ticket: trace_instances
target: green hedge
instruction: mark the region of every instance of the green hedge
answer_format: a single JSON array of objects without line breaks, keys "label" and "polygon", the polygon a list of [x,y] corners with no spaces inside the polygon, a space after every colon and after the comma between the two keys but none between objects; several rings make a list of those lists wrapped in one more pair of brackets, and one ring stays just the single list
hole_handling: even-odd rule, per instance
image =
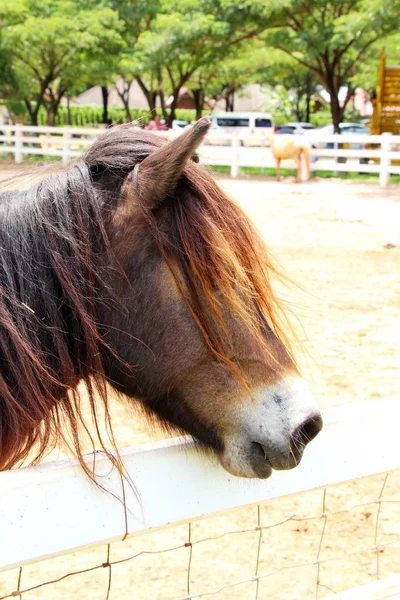
[{"label": "green hedge", "polygon": [[[326,125],[332,123],[332,119],[330,111],[322,110],[317,112],[310,115],[310,123],[317,127],[321,127]],[[273,112],[273,120],[275,125],[282,125],[289,122],[295,122],[297,119],[294,117],[288,118],[283,112],[278,109]]]},{"label": "green hedge", "polygon": [[312,113],[310,117],[310,121],[314,126],[318,127],[322,127],[324,126],[332,123],[332,118],[330,110],[322,110],[315,113]]},{"label": "green hedge", "polygon": [[[95,105],[70,106],[70,116],[71,120],[69,124],[75,127],[90,127],[100,125],[103,121],[103,106]],[[121,108],[110,107],[108,110],[108,115],[115,124],[126,122],[125,109]],[[55,125],[60,127],[68,125],[68,112],[66,106],[60,106],[57,113]],[[146,123],[150,120],[149,110],[144,109],[131,109],[132,120],[140,119]],[[41,108],[38,118],[38,125],[47,125],[47,114],[44,108]]]},{"label": "green hedge", "polygon": [[[71,120],[70,125],[76,127],[86,127],[97,126],[103,122],[103,107],[99,105],[80,105],[78,106],[70,106],[70,114]],[[6,103],[10,112],[17,115],[24,115],[24,124],[29,124],[30,120],[28,112],[24,103],[19,101],[7,101]],[[115,124],[126,122],[126,117],[125,110],[121,107],[110,107],[108,110],[108,115]],[[139,109],[131,108],[132,120],[139,120],[145,124],[149,122],[151,115],[149,109]],[[61,127],[68,125],[68,114],[67,107],[63,105],[59,107],[56,119],[56,125]],[[195,110],[177,109],[175,118],[190,121],[195,120]],[[38,125],[43,126],[47,125],[47,114],[45,108],[41,107],[38,117]]]},{"label": "green hedge", "polygon": [[[71,126],[78,127],[94,127],[102,123],[103,109],[101,105],[78,105],[80,106],[70,106]],[[6,104],[11,113],[20,115],[24,115],[24,123],[29,125],[30,119],[24,103],[21,101],[7,101]],[[311,123],[318,127],[325,125],[332,122],[330,111],[323,110],[311,115]],[[125,110],[121,107],[109,107],[108,112],[109,117],[116,124],[126,122]],[[148,109],[139,109],[131,108],[132,120],[139,120],[145,124],[149,122],[151,116]],[[56,119],[56,126],[65,126],[68,124],[67,113],[67,107],[63,105],[59,107]],[[191,121],[195,120],[195,110],[179,109],[176,112],[176,119]],[[274,111],[273,118],[275,125],[279,125],[295,119],[290,119],[279,109]],[[41,127],[47,125],[47,114],[45,108],[41,107],[38,117],[38,123]]]}]

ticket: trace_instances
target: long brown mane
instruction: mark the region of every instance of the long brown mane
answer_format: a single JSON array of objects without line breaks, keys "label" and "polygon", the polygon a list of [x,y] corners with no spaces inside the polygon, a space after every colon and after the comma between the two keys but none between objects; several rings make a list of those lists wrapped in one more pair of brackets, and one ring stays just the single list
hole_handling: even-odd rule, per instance
[{"label": "long brown mane", "polygon": [[96,320],[95,306],[99,293],[104,287],[99,274],[96,256],[99,252],[108,252],[108,240],[104,228],[104,221],[88,168],[82,163],[74,166],[68,173],[52,176],[25,192],[7,192],[2,195],[0,207],[1,280],[0,291],[0,469],[8,469],[24,460],[34,447],[33,462],[37,462],[61,438],[68,444],[65,421],[68,423],[76,454],[82,458],[80,431],[84,427],[90,433],[83,421],[80,396],[76,388],[80,378],[85,380],[94,423],[97,427],[96,397],[101,396],[108,420],[108,405],[100,349],[104,344]]},{"label": "long brown mane", "polygon": [[[102,354],[103,349],[114,352],[107,344],[103,325],[98,319],[98,306],[106,304],[112,310],[125,310],[117,291],[109,289],[104,276],[108,268],[118,270],[118,262],[109,243],[109,231],[114,213],[123,201],[123,184],[132,169],[165,142],[151,134],[129,126],[111,129],[95,142],[87,154],[66,173],[52,176],[25,192],[5,192],[0,203],[0,394],[0,469],[8,469],[20,463],[34,452],[33,461],[38,461],[57,441],[62,440],[72,446],[89,476],[91,472],[82,459],[82,430],[117,463],[118,455],[109,454],[110,441],[115,450]],[[270,328],[290,352],[290,346],[282,325],[282,308],[272,290],[271,277],[278,275],[260,238],[245,215],[220,189],[209,174],[193,162],[186,166],[173,198],[167,198],[155,212],[140,206],[150,231],[173,274],[184,301],[216,359],[225,363],[247,387],[239,368],[232,357],[229,330],[223,316],[228,310],[244,322],[266,352],[265,329]],[[77,384],[83,379],[88,391],[92,423],[85,423]],[[103,404],[108,440],[101,434],[98,413],[98,400]],[[161,211],[164,227],[159,227]],[[127,277],[121,270],[119,277]]]}]

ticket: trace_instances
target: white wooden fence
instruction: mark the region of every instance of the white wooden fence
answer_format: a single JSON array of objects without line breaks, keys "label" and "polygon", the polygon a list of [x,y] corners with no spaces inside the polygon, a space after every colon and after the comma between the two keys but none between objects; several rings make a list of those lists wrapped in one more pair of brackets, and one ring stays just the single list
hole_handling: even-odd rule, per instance
[{"label": "white wooden fence", "polygon": [[[400,137],[386,133],[380,136],[369,136],[357,134],[327,135],[316,134],[308,138],[310,145],[317,146],[330,144],[330,148],[311,148],[312,157],[319,159],[313,165],[315,170],[324,170],[338,172],[374,173],[379,175],[380,184],[386,187],[392,174],[400,174]],[[25,156],[34,155],[41,157],[60,157],[64,163],[80,155],[103,131],[102,129],[41,127],[18,125],[2,125],[0,129],[0,155],[13,155],[15,162],[22,163]],[[274,168],[275,164],[271,153],[268,147],[270,134],[246,136],[242,135],[224,135],[212,130],[199,150],[202,164],[229,167],[231,176],[237,176],[241,167]],[[293,161],[284,161],[281,166],[293,168]],[[168,137],[176,135],[172,132],[167,132]]]},{"label": "white wooden fence", "polygon": [[16,124],[18,125],[0,125],[0,154],[13,154],[16,163],[23,163],[24,157],[30,155],[43,157],[57,157],[62,158],[63,162],[68,162],[70,159],[78,156],[92,144],[92,143],[104,130],[97,128],[77,128],[63,127],[65,128],[28,126]]},{"label": "white wooden fence", "polygon": [[[101,485],[112,494],[108,494],[98,489],[86,478],[77,462],[65,461],[0,473],[0,571],[122,539],[127,531],[130,535],[183,523],[242,506],[260,503],[264,501],[400,468],[399,403],[399,398],[364,402],[324,411],[325,425],[323,431],[309,446],[299,467],[289,472],[274,472],[271,478],[265,481],[240,479],[231,476],[209,458],[201,457],[194,447],[176,439],[123,451],[123,463],[136,488],[136,493],[125,484],[127,513],[118,499],[122,499],[121,478],[102,455],[96,455],[96,469]],[[92,462],[94,456],[88,456],[87,461]]]}]

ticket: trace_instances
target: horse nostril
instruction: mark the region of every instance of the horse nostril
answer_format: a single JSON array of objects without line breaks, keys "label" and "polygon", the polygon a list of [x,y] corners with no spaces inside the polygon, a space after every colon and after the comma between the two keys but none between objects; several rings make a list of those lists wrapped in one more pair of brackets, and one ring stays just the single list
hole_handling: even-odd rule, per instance
[{"label": "horse nostril", "polygon": [[295,429],[291,436],[291,446],[297,449],[302,446],[306,446],[311,440],[315,438],[322,429],[323,423],[322,418],[320,414],[316,414],[310,417]]}]

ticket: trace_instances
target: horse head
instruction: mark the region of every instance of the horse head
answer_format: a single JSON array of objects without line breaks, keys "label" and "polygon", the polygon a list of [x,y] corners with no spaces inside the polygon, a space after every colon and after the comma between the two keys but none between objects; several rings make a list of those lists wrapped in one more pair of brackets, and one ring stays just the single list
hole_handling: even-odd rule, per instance
[{"label": "horse head", "polygon": [[124,395],[138,400],[148,413],[180,431],[190,434],[206,448],[216,453],[224,467],[232,474],[245,477],[268,477],[273,469],[289,469],[299,464],[305,445],[316,436],[322,425],[321,416],[297,368],[287,339],[280,324],[279,314],[282,308],[269,283],[275,271],[264,244],[244,214],[221,190],[212,178],[193,158],[209,127],[208,121],[204,119],[171,142],[137,129],[110,130],[95,143],[85,158],[100,196],[116,198],[106,225],[112,251],[125,276],[121,278],[118,267],[110,271],[108,264],[102,277],[120,299],[121,309],[110,311],[105,302],[100,305],[100,320],[108,342],[102,353],[106,376],[111,384]]}]

